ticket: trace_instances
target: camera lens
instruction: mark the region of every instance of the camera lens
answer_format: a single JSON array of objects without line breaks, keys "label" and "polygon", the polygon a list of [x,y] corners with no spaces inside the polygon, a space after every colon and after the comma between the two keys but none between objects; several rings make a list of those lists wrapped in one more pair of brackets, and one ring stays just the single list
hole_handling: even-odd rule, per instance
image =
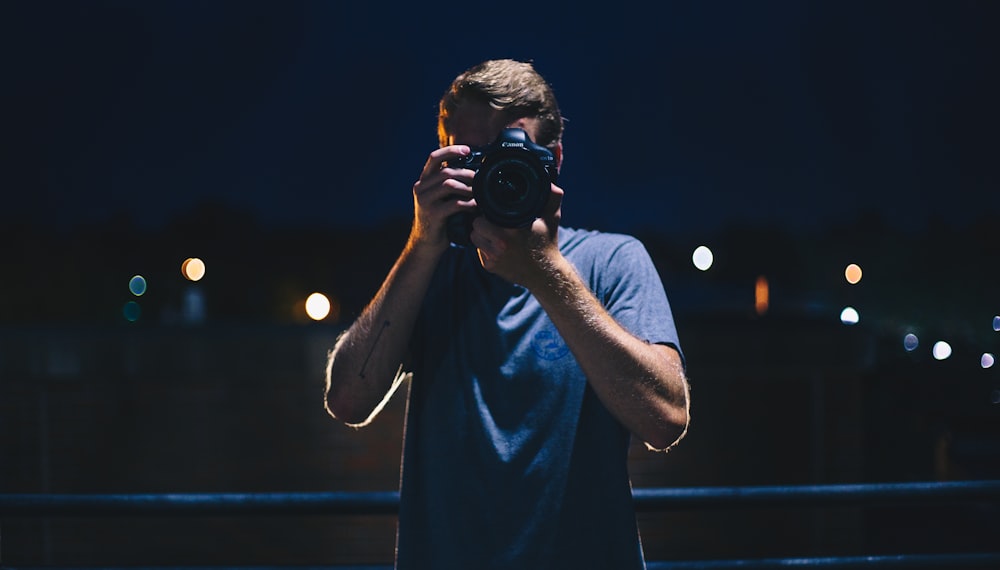
[{"label": "camera lens", "polygon": [[525,155],[513,157],[505,157],[486,166],[478,172],[473,184],[474,195],[481,212],[494,223],[506,227],[521,227],[529,225],[541,213],[550,190],[550,184],[545,171],[540,165],[536,165]]},{"label": "camera lens", "polygon": [[472,189],[479,213],[492,222],[503,227],[513,228],[529,226],[537,218],[542,215],[551,193],[551,184],[556,181],[557,167],[555,158],[551,151],[533,143],[527,132],[519,128],[504,129],[496,140],[481,151],[477,171],[472,183]]},{"label": "camera lens", "polygon": [[530,183],[523,170],[509,167],[496,170],[494,176],[490,181],[488,190],[498,206],[506,208],[516,207],[520,203],[524,201],[529,192]]}]

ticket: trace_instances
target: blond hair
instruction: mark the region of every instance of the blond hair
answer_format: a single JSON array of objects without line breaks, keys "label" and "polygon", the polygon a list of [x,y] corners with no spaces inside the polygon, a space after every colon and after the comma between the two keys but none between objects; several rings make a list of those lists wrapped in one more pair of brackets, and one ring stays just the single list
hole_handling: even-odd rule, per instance
[{"label": "blond hair", "polygon": [[450,120],[456,108],[466,101],[483,102],[501,113],[505,124],[527,117],[538,118],[538,125],[534,143],[554,149],[561,141],[564,124],[557,102],[551,87],[534,68],[531,63],[506,59],[485,61],[469,69],[457,76],[443,96],[439,104],[438,133],[441,145],[446,146],[451,129]]}]

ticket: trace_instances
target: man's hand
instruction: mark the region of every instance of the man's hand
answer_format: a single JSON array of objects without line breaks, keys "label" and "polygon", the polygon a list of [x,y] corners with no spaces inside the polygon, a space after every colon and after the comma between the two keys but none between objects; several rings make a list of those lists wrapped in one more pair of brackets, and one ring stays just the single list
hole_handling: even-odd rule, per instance
[{"label": "man's hand", "polygon": [[467,145],[454,145],[437,149],[431,153],[418,180],[413,186],[414,208],[414,221],[410,236],[410,246],[427,246],[436,251],[443,251],[448,245],[446,226],[447,218],[453,214],[473,209],[475,205],[472,195],[471,183],[475,173],[471,170],[446,167],[446,161],[469,155],[470,149]]},{"label": "man's hand", "polygon": [[561,204],[564,193],[562,189],[553,184],[548,203],[542,217],[537,218],[529,228],[501,228],[479,215],[474,221],[471,242],[477,247],[480,260],[484,268],[510,282],[518,284],[530,289],[544,282],[547,270],[552,267],[554,261],[560,254],[558,248],[558,229],[561,218]]}]

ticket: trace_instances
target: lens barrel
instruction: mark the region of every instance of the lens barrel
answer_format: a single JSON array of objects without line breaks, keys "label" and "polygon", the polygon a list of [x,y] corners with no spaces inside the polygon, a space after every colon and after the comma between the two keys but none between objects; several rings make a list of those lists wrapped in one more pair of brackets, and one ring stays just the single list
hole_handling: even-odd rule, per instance
[{"label": "lens barrel", "polygon": [[504,151],[485,158],[482,167],[473,182],[473,193],[480,211],[491,222],[504,227],[523,227],[531,224],[533,220],[542,214],[550,192],[550,178],[545,168],[537,158],[528,151]]},{"label": "lens barrel", "polygon": [[496,140],[485,147],[475,148],[469,156],[459,162],[460,166],[477,171],[472,183],[473,195],[477,204],[476,213],[466,212],[452,215],[447,223],[448,238],[452,243],[465,246],[470,245],[469,237],[473,217],[480,214],[499,226],[511,228],[528,226],[543,213],[551,191],[551,184],[556,182],[558,172],[554,155],[549,149],[533,143],[526,132],[519,128],[506,128]]}]

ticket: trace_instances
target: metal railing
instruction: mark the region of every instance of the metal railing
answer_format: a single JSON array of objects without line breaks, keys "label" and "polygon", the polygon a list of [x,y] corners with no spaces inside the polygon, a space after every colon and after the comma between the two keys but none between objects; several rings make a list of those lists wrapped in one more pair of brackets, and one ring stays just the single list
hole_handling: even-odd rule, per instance
[{"label": "metal railing", "polygon": [[[394,491],[379,492],[90,494],[0,494],[0,519],[29,517],[160,516],[175,515],[198,516],[349,515],[394,515],[398,511],[399,493]],[[635,488],[632,494],[638,512],[653,512],[692,509],[729,509],[785,507],[873,507],[899,505],[928,506],[966,503],[1000,505],[1000,480],[979,481],[856,484],[836,485],[651,488]],[[1000,568],[1000,551],[924,554],[723,560],[647,561],[648,570],[684,569],[688,570],[803,567],[820,568]],[[391,567],[377,566],[328,566],[311,568],[383,570]],[[28,567],[3,565],[4,570]],[[258,566],[257,570],[279,568],[271,566]],[[207,568],[220,570],[223,566],[212,566]],[[311,567],[293,566],[297,570]]]}]

